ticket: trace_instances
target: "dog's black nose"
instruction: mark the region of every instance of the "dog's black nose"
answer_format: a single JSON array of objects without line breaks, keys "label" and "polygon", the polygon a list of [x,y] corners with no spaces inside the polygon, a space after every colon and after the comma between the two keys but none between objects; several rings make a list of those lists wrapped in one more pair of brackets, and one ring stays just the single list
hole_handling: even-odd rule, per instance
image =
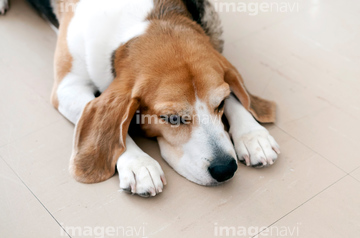
[{"label": "dog's black nose", "polygon": [[216,162],[210,165],[208,169],[212,177],[219,182],[222,182],[227,180],[233,177],[234,174],[237,169],[237,165],[235,159],[230,159],[232,160],[226,160],[226,162]]}]

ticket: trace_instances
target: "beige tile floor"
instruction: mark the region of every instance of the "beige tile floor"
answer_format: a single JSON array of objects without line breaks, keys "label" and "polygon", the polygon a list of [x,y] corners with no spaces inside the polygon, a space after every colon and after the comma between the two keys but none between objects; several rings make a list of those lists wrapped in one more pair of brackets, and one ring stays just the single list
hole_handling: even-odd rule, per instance
[{"label": "beige tile floor", "polygon": [[241,166],[233,179],[222,186],[209,188],[196,185],[182,178],[161,160],[156,142],[142,138],[136,139],[142,148],[160,162],[167,176],[168,184],[161,195],[148,200],[118,192],[118,181],[116,177],[100,184],[86,185],[75,182],[67,173],[68,161],[71,151],[73,128],[48,102],[52,83],[52,60],[57,34],[23,1],[13,0],[11,9],[6,16],[0,16],[0,231],[0,237],[95,237],[119,235],[138,237],[202,237],[225,236],[227,228],[230,237],[358,237],[360,233],[360,155],[358,151],[360,144],[360,55],[360,3],[356,0],[312,0],[304,1],[287,0],[290,4],[299,2],[299,12],[286,13],[272,12],[250,16],[246,13],[222,12],[226,43],[224,55],[242,72],[249,90],[254,93],[275,101],[278,106],[278,119],[276,124],[266,126],[281,145],[282,153],[277,163],[271,168],[258,170]]}]

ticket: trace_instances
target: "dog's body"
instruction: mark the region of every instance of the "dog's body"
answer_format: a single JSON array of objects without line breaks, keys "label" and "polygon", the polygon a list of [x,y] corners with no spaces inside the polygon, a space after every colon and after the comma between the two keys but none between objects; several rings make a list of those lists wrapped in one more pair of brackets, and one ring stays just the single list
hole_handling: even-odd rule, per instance
[{"label": "dog's body", "polygon": [[[138,147],[127,133],[131,119],[138,109],[142,114],[153,115],[166,122],[153,124],[148,120],[140,125],[148,136],[157,137],[163,158],[179,173],[193,182],[204,185],[214,185],[230,179],[237,169],[236,156],[244,164],[261,167],[273,163],[279,151],[278,145],[265,128],[260,125],[253,117],[262,122],[274,122],[274,107],[273,103],[251,95],[246,90],[240,75],[232,65],[220,54],[222,46],[220,21],[211,4],[206,0],[82,0],[67,0],[52,2],[60,26],[55,56],[55,80],[51,101],[60,113],[76,125],[73,153],[70,164],[70,172],[79,181],[88,183],[106,180],[114,174],[116,165],[119,173],[121,188],[143,196],[155,195],[162,191],[165,180],[164,174],[158,163]],[[233,145],[220,120],[223,112],[229,122]],[[186,115],[190,116],[190,124],[180,123],[176,127],[170,119],[183,119]],[[102,93],[98,98],[94,97],[97,92]],[[201,119],[205,117],[209,120],[205,123]]]}]

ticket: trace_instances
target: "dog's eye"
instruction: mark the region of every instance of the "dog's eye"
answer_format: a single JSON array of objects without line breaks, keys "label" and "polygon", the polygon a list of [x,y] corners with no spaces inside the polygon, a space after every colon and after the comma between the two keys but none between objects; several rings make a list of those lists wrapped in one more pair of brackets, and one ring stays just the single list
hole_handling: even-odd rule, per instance
[{"label": "dog's eye", "polygon": [[172,125],[178,125],[183,124],[182,118],[178,115],[161,115],[160,118],[164,120],[166,122]]},{"label": "dog's eye", "polygon": [[225,98],[219,105],[216,109],[215,107],[215,112],[218,113],[219,113],[223,110],[225,102]]}]

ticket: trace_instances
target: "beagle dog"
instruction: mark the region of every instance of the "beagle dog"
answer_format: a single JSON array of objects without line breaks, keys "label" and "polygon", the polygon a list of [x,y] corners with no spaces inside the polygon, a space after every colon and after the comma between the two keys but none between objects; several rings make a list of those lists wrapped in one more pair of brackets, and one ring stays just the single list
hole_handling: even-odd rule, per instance
[{"label": "beagle dog", "polygon": [[[189,180],[198,184],[207,186],[220,184],[232,178],[238,167],[237,160],[245,165],[259,168],[273,164],[280,152],[278,144],[265,128],[258,123],[275,122],[275,103],[250,94],[245,87],[243,80],[236,68],[221,54],[223,46],[222,33],[219,17],[208,0],[78,0],[45,1],[32,0],[32,4],[41,9],[41,4],[50,4],[59,23],[58,38],[55,54],[55,79],[51,99],[52,104],[61,114],[75,125],[74,141],[69,171],[76,180],[85,183],[94,183],[106,180],[114,175],[117,167],[121,190],[147,197],[161,193],[166,182],[164,174],[158,162],[140,149],[128,134],[129,125],[134,115],[141,116],[140,126],[147,136],[157,138],[163,159],[177,172]],[[229,124],[229,134],[225,129],[221,119],[224,114]]]}]

